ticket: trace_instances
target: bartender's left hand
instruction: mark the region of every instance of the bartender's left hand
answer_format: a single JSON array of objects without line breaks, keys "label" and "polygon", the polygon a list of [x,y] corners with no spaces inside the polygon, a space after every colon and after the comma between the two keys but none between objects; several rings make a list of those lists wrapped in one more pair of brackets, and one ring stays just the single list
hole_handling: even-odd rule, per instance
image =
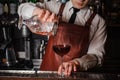
[{"label": "bartender's left hand", "polygon": [[58,69],[58,73],[60,76],[63,70],[63,74],[66,76],[70,76],[72,72],[74,72],[78,71],[79,68],[77,68],[81,65],[80,64],[77,60],[73,60],[73,61],[66,62],[62,62],[64,63],[60,65]]}]

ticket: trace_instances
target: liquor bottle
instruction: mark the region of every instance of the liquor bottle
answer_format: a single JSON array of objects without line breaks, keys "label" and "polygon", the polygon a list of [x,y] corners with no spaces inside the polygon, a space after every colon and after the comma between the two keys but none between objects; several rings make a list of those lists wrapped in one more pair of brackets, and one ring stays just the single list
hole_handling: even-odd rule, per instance
[{"label": "liquor bottle", "polygon": [[18,3],[17,0],[9,0],[9,8],[10,14],[16,14],[17,12]]},{"label": "liquor bottle", "polygon": [[9,13],[8,4],[6,2],[4,5],[4,13],[7,14]]},{"label": "liquor bottle", "polygon": [[14,26],[12,27],[17,27],[18,23],[19,15],[18,17],[17,11],[19,3],[17,0],[9,0],[9,6],[8,7],[9,11],[9,15],[8,16],[10,20],[9,24],[12,26],[10,27]]},{"label": "liquor bottle", "polygon": [[102,16],[102,4],[101,0],[95,0],[95,12]]},{"label": "liquor bottle", "polygon": [[3,10],[4,4],[3,0],[0,0],[0,15],[4,14],[3,13]]},{"label": "liquor bottle", "polygon": [[[4,12],[4,1],[2,0],[0,0],[0,26],[2,26],[2,22],[1,19],[2,21],[2,16]],[[1,29],[0,27],[0,31],[1,33]],[[1,35],[0,38],[1,39]],[[2,40],[0,40],[0,41],[1,41]]]}]

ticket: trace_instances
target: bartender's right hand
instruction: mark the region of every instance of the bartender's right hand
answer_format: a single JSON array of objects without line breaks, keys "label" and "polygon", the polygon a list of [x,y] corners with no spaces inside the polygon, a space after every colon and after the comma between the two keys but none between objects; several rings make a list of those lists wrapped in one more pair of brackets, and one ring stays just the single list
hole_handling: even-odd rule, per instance
[{"label": "bartender's right hand", "polygon": [[36,15],[37,15],[39,20],[44,23],[47,22],[57,22],[58,20],[58,18],[56,14],[51,12],[50,11],[45,9],[35,8],[33,12],[33,16]]},{"label": "bartender's right hand", "polygon": [[[50,11],[45,9],[35,8],[32,15],[34,15],[32,16],[36,15],[39,21],[44,24],[44,23],[48,23],[52,22],[53,23],[58,21],[58,18],[56,14],[51,12]],[[34,34],[47,35],[52,35],[52,32],[43,32],[37,31],[31,28],[29,28],[31,32],[36,33]]]}]

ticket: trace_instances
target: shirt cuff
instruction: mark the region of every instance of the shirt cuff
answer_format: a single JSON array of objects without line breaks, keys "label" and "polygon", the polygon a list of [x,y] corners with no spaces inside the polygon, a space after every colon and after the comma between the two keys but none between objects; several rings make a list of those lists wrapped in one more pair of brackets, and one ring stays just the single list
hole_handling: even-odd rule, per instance
[{"label": "shirt cuff", "polygon": [[80,69],[79,67],[80,71],[86,71],[87,71],[87,70],[96,66],[97,66],[98,60],[96,56],[92,54],[88,54],[86,55],[82,56],[84,57],[73,59],[76,60],[80,63]]}]

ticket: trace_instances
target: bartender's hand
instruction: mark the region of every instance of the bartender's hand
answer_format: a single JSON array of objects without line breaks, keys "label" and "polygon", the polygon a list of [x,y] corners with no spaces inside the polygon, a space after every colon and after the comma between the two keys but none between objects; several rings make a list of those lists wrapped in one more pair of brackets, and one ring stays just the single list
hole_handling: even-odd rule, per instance
[{"label": "bartender's hand", "polygon": [[[42,22],[43,24],[49,22],[47,23],[53,22],[57,22],[58,20],[58,18],[56,14],[49,11],[45,9],[35,8],[32,15],[34,16],[35,14],[37,17],[39,21],[40,19],[41,24]],[[51,35],[53,33],[51,32],[42,32],[34,30],[29,28],[31,32],[36,33],[34,34],[47,35]]]},{"label": "bartender's hand", "polygon": [[44,23],[45,22],[57,22],[58,20],[58,18],[56,14],[51,12],[50,11],[45,9],[35,8],[33,12],[33,15],[37,15],[39,20]]},{"label": "bartender's hand", "polygon": [[63,70],[63,74],[66,76],[70,76],[72,72],[75,72],[79,70],[80,63],[76,60],[72,60],[74,61],[64,62],[63,61],[63,65],[61,64],[58,69],[58,73],[60,76]]}]

